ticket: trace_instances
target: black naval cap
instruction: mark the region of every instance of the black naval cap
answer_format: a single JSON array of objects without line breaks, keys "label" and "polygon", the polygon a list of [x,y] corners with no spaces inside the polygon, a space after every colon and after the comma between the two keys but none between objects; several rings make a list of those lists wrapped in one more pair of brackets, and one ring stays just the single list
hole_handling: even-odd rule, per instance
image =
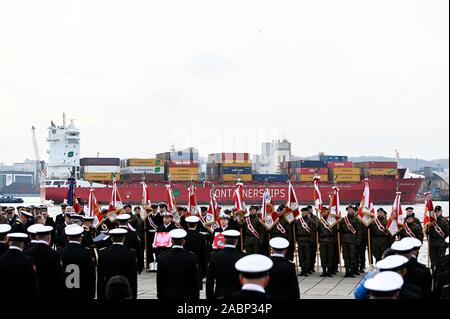
[{"label": "black naval cap", "polygon": [[414,210],[414,208],[410,206],[406,208],[406,211],[410,210]]},{"label": "black naval cap", "polygon": [[201,206],[200,209],[203,213],[204,212],[208,210],[209,209],[205,206]]},{"label": "black naval cap", "polygon": [[435,206],[435,207],[434,211],[437,212],[438,211],[442,211],[442,207],[439,205]]},{"label": "black naval cap", "polygon": [[310,205],[306,206],[307,209],[311,209],[314,208]]},{"label": "black naval cap", "polygon": [[157,205],[161,208],[163,208],[163,207],[167,208],[167,204],[165,202],[161,202]]},{"label": "black naval cap", "polygon": [[309,209],[307,207],[303,207],[303,209],[302,207],[300,211],[303,212],[309,212]]},{"label": "black naval cap", "polygon": [[105,208],[104,207],[101,211],[102,214],[105,214],[109,212],[109,209]]},{"label": "black naval cap", "polygon": [[158,204],[153,203],[152,205],[151,203],[151,208],[153,209],[157,209],[159,207]]},{"label": "black naval cap", "polygon": [[59,206],[62,208],[65,208],[69,206],[65,203],[63,203]]},{"label": "black naval cap", "polygon": [[131,210],[132,206],[130,204],[126,204],[122,207],[125,209],[126,208],[130,208]]}]

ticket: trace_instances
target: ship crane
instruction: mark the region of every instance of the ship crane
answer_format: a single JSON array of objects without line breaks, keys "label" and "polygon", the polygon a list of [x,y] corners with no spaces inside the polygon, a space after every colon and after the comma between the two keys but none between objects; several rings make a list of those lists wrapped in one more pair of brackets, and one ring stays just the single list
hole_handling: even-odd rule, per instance
[{"label": "ship crane", "polygon": [[36,176],[35,176],[37,183],[40,183],[41,179],[41,173],[43,168],[40,160],[38,148],[37,143],[36,135],[35,130],[35,126],[33,126],[31,127],[32,131],[32,139],[33,143],[34,155],[36,163]]}]

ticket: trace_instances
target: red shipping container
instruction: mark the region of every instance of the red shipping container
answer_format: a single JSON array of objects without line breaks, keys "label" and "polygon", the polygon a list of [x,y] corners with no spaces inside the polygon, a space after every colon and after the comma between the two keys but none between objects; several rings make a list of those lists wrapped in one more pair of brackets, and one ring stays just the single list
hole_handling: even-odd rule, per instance
[{"label": "red shipping container", "polygon": [[298,172],[296,173],[303,175],[313,175],[315,174],[324,175],[328,174],[328,168],[299,168],[295,170]]},{"label": "red shipping container", "polygon": [[328,162],[327,164],[328,168],[353,168],[353,162]]}]

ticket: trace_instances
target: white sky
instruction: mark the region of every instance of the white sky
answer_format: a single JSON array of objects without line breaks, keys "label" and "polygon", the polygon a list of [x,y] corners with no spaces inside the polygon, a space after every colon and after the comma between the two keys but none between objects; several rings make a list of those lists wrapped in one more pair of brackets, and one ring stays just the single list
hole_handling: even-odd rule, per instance
[{"label": "white sky", "polygon": [[313,155],[320,151],[332,154],[392,156],[398,147],[401,157],[438,158],[449,156],[449,0],[417,1],[407,0],[251,1],[247,0],[163,1],[62,1],[0,1],[0,162],[9,163],[33,157],[30,125],[36,125],[41,158],[46,159],[46,129],[51,120],[61,123],[62,111],[75,120],[82,133],[81,156],[88,156],[147,157],[166,150],[173,144],[178,148],[196,146],[202,155],[214,152],[230,151],[260,153],[260,142],[285,136],[292,142],[295,155]]}]

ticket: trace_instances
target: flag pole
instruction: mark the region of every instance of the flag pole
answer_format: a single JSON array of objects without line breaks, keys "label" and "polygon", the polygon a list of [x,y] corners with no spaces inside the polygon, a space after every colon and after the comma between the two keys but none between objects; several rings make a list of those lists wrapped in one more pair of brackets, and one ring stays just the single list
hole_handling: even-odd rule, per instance
[{"label": "flag pole", "polygon": [[[145,207],[147,203],[145,201],[144,203],[144,198],[147,200],[149,200],[144,197],[144,192],[146,192],[145,186],[146,188],[145,178],[144,173],[142,177],[143,188],[142,207],[145,213],[144,226],[143,224],[144,235],[144,239],[145,265],[147,265],[148,258],[149,258],[147,254],[148,250],[147,239],[147,221],[148,215]],[[148,268],[145,269],[148,270]]]},{"label": "flag pole", "polygon": [[[427,234],[427,256],[428,254],[427,263],[428,268],[432,267],[431,266],[430,248],[430,245],[429,234]],[[431,189],[430,184],[431,186],[431,180],[429,180],[427,184],[428,192],[430,192],[430,197],[431,195]],[[428,228],[431,226],[427,225]],[[431,214],[431,212],[428,213]],[[431,218],[430,221],[431,223]],[[431,224],[430,222],[429,224]]]},{"label": "flag pole", "polygon": [[[341,272],[342,268],[341,248],[340,226],[340,218],[341,214],[340,213],[340,208],[338,204],[337,206],[337,210],[338,208],[337,214],[338,216],[336,226],[337,224],[337,236],[338,250],[339,268],[339,272]],[[334,179],[334,186],[337,187],[337,176],[335,176]],[[339,194],[339,189],[337,189],[337,194]],[[329,208],[331,212],[331,207],[329,207]]]},{"label": "flag pole", "polygon": [[[297,241],[296,234],[296,230],[295,217],[294,220],[292,224],[293,230],[294,251],[294,259],[296,271],[297,276],[298,275],[299,267],[299,258]],[[289,184],[291,184],[291,179],[292,173],[289,177]],[[290,192],[289,188],[288,190],[288,194]],[[288,204],[290,204],[289,202]],[[297,208],[298,210],[298,207]]]},{"label": "flag pole", "polygon": [[[371,269],[373,265],[372,258],[372,253],[371,240],[370,227],[370,223],[367,227],[368,245],[368,253],[369,265]],[[366,178],[368,178],[367,175],[367,171],[366,174]],[[370,208],[370,204],[369,202],[369,206]],[[367,181],[368,183],[368,180]]]}]

